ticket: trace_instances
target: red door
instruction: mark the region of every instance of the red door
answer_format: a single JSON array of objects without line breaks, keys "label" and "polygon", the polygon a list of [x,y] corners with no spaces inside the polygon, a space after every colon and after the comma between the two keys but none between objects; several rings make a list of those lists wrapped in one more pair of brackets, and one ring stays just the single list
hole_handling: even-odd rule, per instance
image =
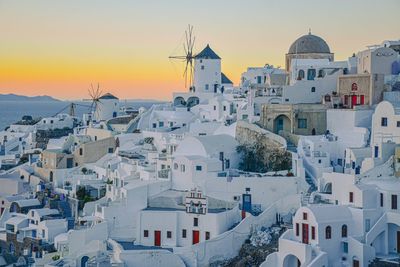
[{"label": "red door", "polygon": [[351,98],[351,107],[353,107],[357,105],[357,95],[352,95]]},{"label": "red door", "polygon": [[196,244],[199,243],[199,238],[200,236],[199,231],[195,230],[194,229],[192,234],[193,236],[192,244]]},{"label": "red door", "polygon": [[365,99],[364,100],[364,95],[360,95],[360,105],[364,105]]},{"label": "red door", "polygon": [[302,224],[302,243],[308,244],[309,242],[309,229],[308,224]]},{"label": "red door", "polygon": [[157,246],[161,246],[161,231],[154,231],[154,245]]}]

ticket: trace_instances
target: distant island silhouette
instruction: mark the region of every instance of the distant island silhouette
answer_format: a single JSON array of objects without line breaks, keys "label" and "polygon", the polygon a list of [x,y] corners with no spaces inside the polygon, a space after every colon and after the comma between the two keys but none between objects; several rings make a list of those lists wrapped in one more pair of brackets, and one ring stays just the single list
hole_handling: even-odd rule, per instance
[{"label": "distant island silhouette", "polygon": [[57,102],[61,100],[59,100],[54,98],[50,96],[45,95],[41,96],[27,96],[12,94],[0,94],[0,101],[53,101]]}]

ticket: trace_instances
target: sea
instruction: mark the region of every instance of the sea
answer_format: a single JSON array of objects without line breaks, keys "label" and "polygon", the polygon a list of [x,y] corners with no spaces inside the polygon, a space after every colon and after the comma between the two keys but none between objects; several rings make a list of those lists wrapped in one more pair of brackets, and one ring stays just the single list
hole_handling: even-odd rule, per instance
[{"label": "sea", "polygon": [[[43,117],[53,116],[59,113],[68,113],[71,102],[65,101],[0,101],[0,131],[3,130],[11,124],[21,120],[22,116],[26,115],[30,115],[34,118]],[[153,104],[160,103],[156,101],[130,100],[125,101],[121,101],[121,106],[131,107],[136,110],[142,107],[149,109]],[[75,109],[75,113],[77,117],[82,118],[83,113],[88,113],[90,109],[90,102],[73,101],[77,104]]]}]

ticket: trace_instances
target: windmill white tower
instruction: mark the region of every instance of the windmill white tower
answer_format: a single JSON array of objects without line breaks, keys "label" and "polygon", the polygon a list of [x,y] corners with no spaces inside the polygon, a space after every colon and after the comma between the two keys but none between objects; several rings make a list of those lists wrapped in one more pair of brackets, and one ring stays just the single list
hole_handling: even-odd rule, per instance
[{"label": "windmill white tower", "polygon": [[212,50],[208,44],[199,54],[194,57],[194,88],[196,92],[207,93],[216,93],[220,92],[221,84],[221,58]]},{"label": "windmill white tower", "polygon": [[92,114],[95,121],[105,121],[118,116],[119,107],[119,99],[113,95],[109,93],[103,94],[98,83],[97,89],[94,89],[93,85],[91,85],[91,89],[89,90],[89,94],[92,99],[86,99],[86,101],[92,101],[91,105],[90,110]]}]

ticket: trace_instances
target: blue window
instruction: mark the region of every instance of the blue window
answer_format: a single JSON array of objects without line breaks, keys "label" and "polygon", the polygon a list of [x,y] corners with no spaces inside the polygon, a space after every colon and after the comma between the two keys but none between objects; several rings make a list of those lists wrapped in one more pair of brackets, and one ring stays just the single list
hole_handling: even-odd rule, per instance
[{"label": "blue window", "polygon": [[298,128],[302,129],[306,129],[307,127],[307,119],[298,119]]},{"label": "blue window", "polygon": [[202,166],[198,165],[196,167],[196,171],[202,171]]},{"label": "blue window", "polygon": [[348,253],[348,243],[347,242],[343,242],[343,251],[344,253]]},{"label": "blue window", "polygon": [[314,79],[316,75],[316,70],[314,69],[308,69],[307,74],[307,79],[310,80],[314,80]]},{"label": "blue window", "polygon": [[153,128],[156,128],[157,126],[156,122],[155,124],[154,122],[152,125]]},{"label": "blue window", "polygon": [[376,146],[374,148],[374,157],[377,158],[379,153],[379,148],[380,147]]},{"label": "blue window", "polygon": [[205,90],[209,90],[209,85],[207,83],[205,86]]},{"label": "blue window", "polygon": [[261,76],[257,76],[257,83],[260,84],[261,84],[262,80],[261,78],[263,78]]},{"label": "blue window", "polygon": [[159,122],[159,127],[164,127],[164,122],[162,121]]},{"label": "blue window", "polygon": [[387,125],[388,121],[386,117],[382,117],[381,120],[381,126],[386,127],[387,127]]}]

